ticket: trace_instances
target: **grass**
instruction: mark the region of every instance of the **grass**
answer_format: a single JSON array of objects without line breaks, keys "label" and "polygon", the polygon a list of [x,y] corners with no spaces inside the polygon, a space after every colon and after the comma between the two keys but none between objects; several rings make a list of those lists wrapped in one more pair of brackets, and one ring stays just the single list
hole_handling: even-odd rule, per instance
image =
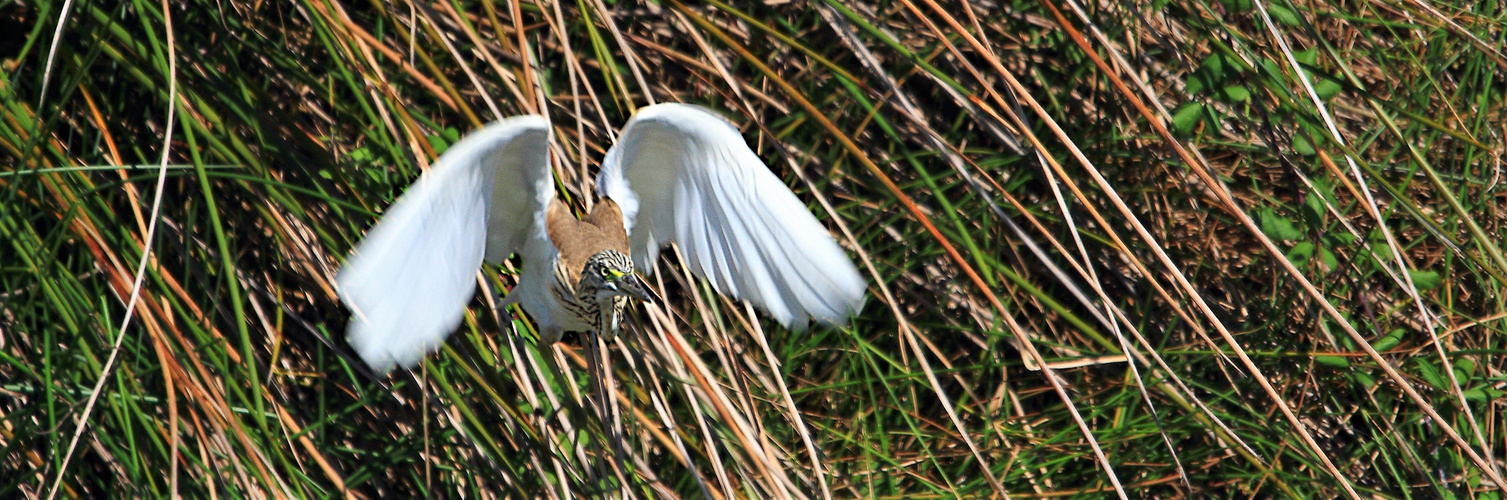
[{"label": "grass", "polygon": [[[312,497],[1101,498],[1500,498],[1507,432],[1503,427],[1507,310],[1502,168],[1507,11],[1496,2],[1189,0],[1087,5],[1071,0],[977,2],[575,2],[73,1],[0,2],[0,497]],[[629,332],[607,346],[576,336],[542,348],[521,315],[511,336],[480,293],[460,330],[417,370],[375,378],[344,344],[347,316],[330,283],[349,250],[397,195],[461,134],[505,115],[547,113],[555,127],[560,193],[579,209],[603,154],[633,109],[665,100],[698,103],[722,111],[853,255],[871,285],[867,307],[848,327],[789,332],[687,275],[668,251],[651,280],[667,303],[636,309]],[[512,287],[518,261],[486,273],[494,288]],[[594,376],[595,348],[606,348],[611,370]]]}]

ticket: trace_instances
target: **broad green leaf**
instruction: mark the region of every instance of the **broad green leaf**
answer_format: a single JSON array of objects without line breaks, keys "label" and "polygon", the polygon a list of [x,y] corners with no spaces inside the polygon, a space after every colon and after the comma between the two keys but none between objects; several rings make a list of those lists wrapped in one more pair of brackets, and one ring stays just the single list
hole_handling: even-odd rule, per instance
[{"label": "broad green leaf", "polygon": [[1229,66],[1223,53],[1215,52],[1210,55],[1200,62],[1196,72],[1211,77],[1221,80],[1226,76]]},{"label": "broad green leaf", "polygon": [[1289,10],[1281,6],[1274,4],[1268,4],[1268,11],[1273,20],[1282,24],[1292,27],[1300,26],[1300,22],[1296,14]]},{"label": "broad green leaf", "polygon": [[1319,78],[1314,84],[1314,90],[1321,100],[1327,100],[1340,93],[1343,89],[1342,85],[1338,82],[1332,79],[1326,78]]},{"label": "broad green leaf", "polygon": [[1309,193],[1304,196],[1304,206],[1306,210],[1305,216],[1315,222],[1319,222],[1323,220],[1323,216],[1327,211],[1324,206],[1324,202],[1322,197],[1314,193]]},{"label": "broad green leaf", "polygon": [[442,154],[448,149],[450,142],[445,140],[441,135],[427,135],[426,138],[430,145],[437,155]]},{"label": "broad green leaf", "polygon": [[1221,90],[1219,97],[1228,102],[1244,102],[1249,100],[1251,94],[1249,90],[1242,86],[1229,86]]},{"label": "broad green leaf", "polygon": [[1479,402],[1490,401],[1495,401],[1507,394],[1502,391],[1494,389],[1487,385],[1483,385],[1470,389],[1464,390],[1463,395],[1467,400]]},{"label": "broad green leaf", "polygon": [[1293,52],[1293,56],[1299,63],[1307,65],[1315,65],[1317,62],[1318,49],[1308,49],[1301,51]]},{"label": "broad green leaf", "polygon": [[1337,246],[1346,246],[1355,241],[1357,237],[1349,232],[1335,230],[1337,231],[1327,231],[1323,236],[1323,240],[1326,245]]},{"label": "broad green leaf", "polygon": [[1292,220],[1276,214],[1274,210],[1268,207],[1263,207],[1258,210],[1257,214],[1262,231],[1268,236],[1274,239],[1283,240],[1296,240],[1303,238],[1303,233],[1297,229]]},{"label": "broad green leaf", "polygon": [[1414,358],[1414,363],[1417,368],[1418,375],[1426,382],[1436,388],[1443,390],[1449,386],[1448,381],[1441,371],[1425,358]]},{"label": "broad green leaf", "polygon": [[1307,264],[1312,257],[1317,247],[1311,242],[1305,241],[1301,241],[1296,244],[1286,253],[1286,257],[1296,265],[1301,266]]},{"label": "broad green leaf", "polygon": [[1172,120],[1174,130],[1180,134],[1186,135],[1191,133],[1202,119],[1203,113],[1203,106],[1201,103],[1191,102],[1183,105],[1174,113]]},{"label": "broad green leaf", "polygon": [[1261,71],[1265,72],[1268,77],[1279,80],[1284,78],[1284,74],[1274,60],[1267,58],[1263,58],[1260,62]]},{"label": "broad green leaf", "polygon": [[1334,253],[1327,248],[1319,247],[1319,253],[1320,259],[1327,271],[1333,271],[1337,269],[1339,265],[1338,260]]},{"label": "broad green leaf", "polygon": [[1316,150],[1304,134],[1298,134],[1294,136],[1293,149],[1302,156],[1311,156],[1316,154]]},{"label": "broad green leaf", "polygon": [[460,135],[458,130],[454,128],[444,128],[439,134],[425,136],[434,150],[436,155],[442,154],[447,150],[449,146],[460,140]]},{"label": "broad green leaf", "polygon": [[1188,79],[1187,84],[1184,90],[1189,95],[1197,95],[1204,91],[1207,87],[1207,83],[1208,77],[1196,73]]},{"label": "broad green leaf", "polygon": [[1415,286],[1421,290],[1430,290],[1439,286],[1442,282],[1442,278],[1437,272],[1429,270],[1414,270],[1410,269],[1408,272]]},{"label": "broad green leaf", "polygon": [[1466,357],[1453,361],[1453,366],[1457,380],[1463,385],[1467,383],[1471,380],[1474,373],[1475,365],[1475,361],[1470,358]]},{"label": "broad green leaf", "polygon": [[1220,3],[1229,11],[1236,13],[1245,12],[1250,10],[1253,8],[1253,4],[1251,0],[1220,0]]}]

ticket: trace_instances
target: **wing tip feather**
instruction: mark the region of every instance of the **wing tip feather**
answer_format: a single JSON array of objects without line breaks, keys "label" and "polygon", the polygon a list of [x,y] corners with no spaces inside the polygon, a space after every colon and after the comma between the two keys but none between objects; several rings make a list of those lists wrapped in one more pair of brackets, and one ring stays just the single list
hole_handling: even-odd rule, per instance
[{"label": "wing tip feather", "polygon": [[[707,280],[718,292],[750,301],[789,329],[805,330],[812,321],[831,326],[845,325],[863,309],[867,286],[851,261],[799,199],[777,178],[749,147],[735,123],[711,109],[686,103],[663,103],[639,109],[629,121],[618,144],[612,148],[598,178],[598,193],[614,198],[645,197],[652,207],[673,201],[677,216],[663,222],[639,212],[624,222],[635,232],[669,230],[686,251],[689,270]],[[765,234],[747,234],[743,239],[716,232],[750,231],[748,227],[727,227],[724,219],[715,231],[704,226],[706,221],[687,215],[686,205],[706,210],[704,197],[713,199],[711,204],[734,203],[736,209],[770,210],[762,224],[779,225],[762,229],[797,239],[823,237],[830,245],[804,240],[806,256],[780,256],[805,262],[752,271],[725,253],[731,251],[758,251],[747,247],[788,246],[786,241],[760,240]],[[689,152],[673,149],[680,144],[660,145],[673,153],[669,159],[680,168],[710,163],[728,168],[678,171],[679,179],[669,181],[629,171],[640,159],[620,147],[635,140],[685,141],[685,145],[710,150]],[[798,269],[816,273],[802,286],[790,282],[802,279],[782,274]],[[661,242],[634,237],[650,248],[634,248],[635,252],[653,252]],[[718,181],[746,191],[703,193],[704,189],[718,190]],[[748,272],[764,272],[775,284],[747,276]],[[714,154],[711,158],[687,158],[701,153]],[[657,155],[655,167],[667,168]],[[638,227],[634,222],[652,224],[648,227]],[[750,203],[746,196],[764,203]],[[716,173],[730,176],[718,180]],[[650,193],[633,192],[648,188]],[[666,222],[674,228],[661,228]]]}]

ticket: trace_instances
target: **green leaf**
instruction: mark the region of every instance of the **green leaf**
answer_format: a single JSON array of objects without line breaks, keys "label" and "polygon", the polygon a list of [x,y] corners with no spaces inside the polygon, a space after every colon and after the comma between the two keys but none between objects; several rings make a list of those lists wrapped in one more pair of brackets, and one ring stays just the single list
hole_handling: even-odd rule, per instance
[{"label": "green leaf", "polygon": [[1320,247],[1319,252],[1320,260],[1324,265],[1326,271],[1332,271],[1338,268],[1339,264],[1336,256],[1328,248]]},{"label": "green leaf", "polygon": [[1249,90],[1242,86],[1229,86],[1221,90],[1219,97],[1228,102],[1244,102],[1249,100],[1251,94]]},{"label": "green leaf", "polygon": [[1277,215],[1274,210],[1268,207],[1262,207],[1257,213],[1262,231],[1268,236],[1274,239],[1283,240],[1297,240],[1303,238],[1303,233],[1297,229],[1292,220],[1281,216]]},{"label": "green leaf", "polygon": [[1351,378],[1356,382],[1361,384],[1367,388],[1373,387],[1376,383],[1375,379],[1367,374],[1359,372],[1352,374]]},{"label": "green leaf", "polygon": [[1305,241],[1301,241],[1296,244],[1286,253],[1286,257],[1297,266],[1302,266],[1309,262],[1312,257],[1314,252],[1317,247],[1311,242]]},{"label": "green leaf", "polygon": [[1267,58],[1263,58],[1260,63],[1261,70],[1266,73],[1268,77],[1281,80],[1284,77],[1282,72],[1274,60]]},{"label": "green leaf", "polygon": [[1185,91],[1191,95],[1196,95],[1206,90],[1224,85],[1227,81],[1230,73],[1235,66],[1221,53],[1216,52],[1211,54],[1199,63],[1197,68],[1189,77]]},{"label": "green leaf", "polygon": [[1214,52],[1200,62],[1196,72],[1211,77],[1222,80],[1226,76],[1226,72],[1229,68],[1224,53]]},{"label": "green leaf", "polygon": [[1220,0],[1220,3],[1224,5],[1227,10],[1234,13],[1238,13],[1248,11],[1253,8],[1253,3],[1249,0]]},{"label": "green leaf", "polygon": [[438,135],[428,135],[426,138],[437,155],[442,154],[448,149],[449,143],[442,137]]},{"label": "green leaf", "polygon": [[1281,6],[1274,4],[1268,5],[1268,12],[1274,20],[1285,25],[1292,27],[1300,26],[1300,21],[1295,13]]},{"label": "green leaf", "polygon": [[454,128],[444,128],[439,134],[426,136],[426,138],[437,155],[442,154],[447,150],[449,146],[459,141],[460,137],[459,131]]},{"label": "green leaf", "polygon": [[1476,362],[1474,359],[1466,357],[1467,358],[1462,358],[1453,364],[1457,369],[1462,370],[1467,374],[1473,374],[1476,366]]},{"label": "green leaf", "polygon": [[1357,237],[1349,232],[1341,231],[1329,231],[1324,234],[1323,239],[1326,245],[1335,246],[1346,246],[1355,241]]},{"label": "green leaf", "polygon": [[1435,271],[1423,270],[1414,270],[1410,269],[1408,272],[1415,286],[1421,290],[1430,290],[1436,288],[1441,284],[1442,280],[1441,276]]},{"label": "green leaf", "polygon": [[1201,120],[1203,115],[1203,106],[1201,103],[1191,102],[1178,108],[1172,118],[1173,126],[1174,130],[1180,134],[1186,135],[1191,133]]},{"label": "green leaf", "polygon": [[1293,149],[1302,156],[1311,156],[1316,154],[1316,151],[1305,135],[1299,134],[1294,136],[1294,140]]},{"label": "green leaf", "polygon": [[1378,351],[1383,351],[1391,349],[1400,344],[1405,334],[1405,330],[1399,328],[1393,330],[1383,337],[1372,343],[1372,347]]},{"label": "green leaf", "polygon": [[1447,380],[1440,370],[1424,358],[1414,358],[1419,377],[1432,386],[1439,389],[1444,390],[1449,385]]},{"label": "green leaf", "polygon": [[1307,65],[1316,65],[1317,61],[1318,49],[1309,49],[1307,50],[1299,51],[1293,53],[1294,57],[1299,63]]},{"label": "green leaf", "polygon": [[1456,379],[1463,385],[1469,382],[1474,374],[1475,364],[1474,360],[1470,358],[1461,358],[1453,363]]},{"label": "green leaf", "polygon": [[1343,356],[1317,356],[1314,358],[1317,363],[1333,368],[1348,368],[1350,364],[1347,358]]},{"label": "green leaf", "polygon": [[1304,196],[1305,218],[1315,222],[1319,222],[1323,220],[1323,216],[1326,212],[1324,205],[1323,197],[1313,193],[1309,193]]},{"label": "green leaf", "polygon": [[1343,86],[1338,82],[1332,79],[1326,78],[1320,78],[1314,85],[1315,92],[1321,100],[1327,100],[1338,94],[1343,90]]},{"label": "green leaf", "polygon": [[1207,77],[1199,74],[1193,74],[1188,80],[1185,91],[1188,95],[1197,95],[1207,88]]},{"label": "green leaf", "polygon": [[1466,400],[1479,402],[1494,401],[1507,394],[1502,391],[1494,389],[1488,386],[1482,386],[1462,391]]},{"label": "green leaf", "polygon": [[[1358,347],[1353,339],[1346,335],[1337,336],[1337,340],[1346,352],[1358,350]],[[1326,320],[1327,323],[1333,323],[1333,320]],[[1348,317],[1346,321],[1348,324]]]}]

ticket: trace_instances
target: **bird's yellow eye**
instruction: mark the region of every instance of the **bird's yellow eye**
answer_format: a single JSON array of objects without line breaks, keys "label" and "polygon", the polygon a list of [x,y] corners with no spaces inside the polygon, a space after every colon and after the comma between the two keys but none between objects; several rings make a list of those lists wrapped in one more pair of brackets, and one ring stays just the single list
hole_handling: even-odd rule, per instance
[{"label": "bird's yellow eye", "polygon": [[600,269],[600,275],[605,278],[610,277],[611,273],[610,269],[605,267]]}]

